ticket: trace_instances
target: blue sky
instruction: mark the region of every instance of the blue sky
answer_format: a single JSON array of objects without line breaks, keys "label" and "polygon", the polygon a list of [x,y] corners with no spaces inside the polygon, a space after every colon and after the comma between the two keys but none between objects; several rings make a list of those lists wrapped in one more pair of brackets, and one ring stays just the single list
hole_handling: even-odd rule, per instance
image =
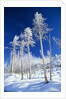
[{"label": "blue sky", "polygon": [[[61,54],[61,50],[52,39],[52,36],[54,36],[60,39],[61,39],[61,8],[59,7],[5,7],[4,10],[4,44],[5,48],[7,46],[11,47],[10,46],[9,42],[13,41],[14,36],[16,35],[20,35],[21,31],[23,32],[26,27],[34,28],[33,27],[33,22],[34,14],[37,12],[42,14],[43,16],[44,17],[48,19],[45,21],[48,25],[48,27],[53,28],[55,28],[50,32],[51,36],[51,42],[52,56],[55,56],[55,54],[59,54],[57,55]],[[41,57],[40,52],[40,42],[38,39],[38,42],[37,40],[34,48],[30,47],[30,49],[33,55],[35,55],[37,57]],[[9,64],[10,54],[10,50],[5,49],[4,52],[4,59],[5,63],[7,60]],[[44,53],[45,57],[47,54],[47,50],[49,50],[49,45],[48,41],[44,41],[43,43]]]}]

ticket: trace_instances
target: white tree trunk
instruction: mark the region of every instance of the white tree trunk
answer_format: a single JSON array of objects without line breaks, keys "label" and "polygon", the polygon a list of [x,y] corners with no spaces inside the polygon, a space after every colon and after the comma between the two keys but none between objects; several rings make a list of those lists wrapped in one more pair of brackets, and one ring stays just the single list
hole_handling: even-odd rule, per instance
[{"label": "white tree trunk", "polygon": [[50,55],[50,80],[52,80],[52,64],[51,53],[51,44],[50,37],[50,33],[49,35],[49,43]]},{"label": "white tree trunk", "polygon": [[27,60],[25,60],[24,72],[27,76]]},{"label": "white tree trunk", "polygon": [[21,53],[21,79],[23,79],[23,48],[22,46]]},{"label": "white tree trunk", "polygon": [[28,41],[28,56],[29,68],[29,79],[31,79],[31,69],[30,58],[30,52],[29,43],[29,39]]},{"label": "white tree trunk", "polygon": [[46,72],[46,70],[44,60],[43,48],[42,43],[42,38],[39,30],[40,39],[41,51],[43,63],[44,68],[44,72],[45,82],[48,83]]},{"label": "white tree trunk", "polygon": [[11,70],[11,74],[13,74],[14,62],[14,57],[15,45],[13,48],[13,54],[12,61]]}]

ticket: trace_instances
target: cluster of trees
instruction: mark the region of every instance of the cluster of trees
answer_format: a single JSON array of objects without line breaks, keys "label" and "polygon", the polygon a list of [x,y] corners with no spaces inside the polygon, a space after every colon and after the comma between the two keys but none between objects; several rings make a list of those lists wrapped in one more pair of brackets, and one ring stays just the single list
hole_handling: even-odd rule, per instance
[{"label": "cluster of trees", "polygon": [[[19,66],[19,56],[20,54],[21,59],[20,57],[21,61],[21,69],[17,67],[19,69],[16,69],[16,72],[19,72],[20,70],[21,74],[21,79],[23,79],[24,69],[23,71],[24,67],[23,69],[24,66],[25,68],[25,72],[28,72],[26,70],[29,70],[29,79],[31,79],[31,69],[30,54],[31,54],[30,51],[30,44],[33,48],[34,47],[36,42],[35,41],[33,38],[33,34],[36,38],[36,39],[40,41],[40,45],[41,49],[40,51],[41,53],[42,59],[44,70],[44,72],[45,82],[48,83],[45,64],[44,56],[44,52],[43,47],[42,40],[46,40],[47,37],[46,34],[49,33],[49,41],[48,39],[49,43],[49,51],[48,55],[50,56],[50,80],[52,80],[52,65],[51,61],[52,63],[51,52],[51,42],[50,33],[49,32],[53,30],[52,28],[48,28],[48,24],[46,23],[45,22],[46,18],[43,17],[41,13],[36,12],[34,16],[33,23],[33,28],[32,29],[29,27],[25,28],[23,33],[21,33],[18,37],[16,34],[13,40],[14,41],[9,43],[12,45],[13,49],[11,52],[10,67],[11,65],[10,71],[11,69],[11,75],[14,71],[14,67],[15,69],[14,63],[15,65],[17,61]],[[28,56],[25,61],[25,67],[24,65],[23,67],[23,60],[24,52],[27,51],[28,52]],[[16,57],[16,49],[18,49],[18,53]],[[29,65],[26,66],[27,63]],[[14,58],[17,57],[18,57],[18,58]]]}]

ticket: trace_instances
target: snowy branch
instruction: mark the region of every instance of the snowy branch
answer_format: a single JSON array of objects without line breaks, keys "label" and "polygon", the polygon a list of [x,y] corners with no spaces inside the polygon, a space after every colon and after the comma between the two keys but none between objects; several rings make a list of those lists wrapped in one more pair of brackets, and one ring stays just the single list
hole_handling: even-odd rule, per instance
[{"label": "snowy branch", "polygon": [[17,40],[19,40],[19,36],[15,35],[14,39],[12,40],[14,41],[9,43],[13,46],[18,46],[19,45],[19,41]]},{"label": "snowy branch", "polygon": [[33,39],[32,30],[31,31],[30,27],[26,27],[28,28],[24,29],[25,41],[28,42],[29,40],[29,45],[31,45],[33,47],[35,43]]},{"label": "snowy branch", "polygon": [[52,38],[61,49],[61,40],[55,37],[52,37]]},{"label": "snowy branch", "polygon": [[[41,13],[36,12],[34,16],[33,23],[34,26],[33,31],[36,37],[39,39],[39,31],[40,31],[42,38],[43,39],[47,39],[45,38],[47,33],[52,30],[52,28],[48,28],[48,24],[46,23],[45,22],[46,18],[43,18]],[[45,37],[44,38],[44,36],[45,36]]]}]

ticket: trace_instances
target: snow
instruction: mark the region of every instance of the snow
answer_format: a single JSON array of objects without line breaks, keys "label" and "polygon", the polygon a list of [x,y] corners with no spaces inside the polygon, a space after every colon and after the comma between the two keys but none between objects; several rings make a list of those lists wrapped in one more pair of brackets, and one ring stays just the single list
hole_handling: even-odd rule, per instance
[{"label": "snow", "polygon": [[36,72],[35,77],[32,73],[32,79],[28,79],[26,75],[24,75],[24,79],[22,81],[20,75],[18,74],[11,74],[13,75],[10,74],[4,75],[4,91],[7,92],[61,92],[61,69],[59,66],[57,70],[54,68],[52,74],[52,80],[51,82],[49,78],[50,74],[50,72],[47,68],[47,76],[49,83],[46,84],[45,81],[43,71],[39,72],[41,71]]}]

